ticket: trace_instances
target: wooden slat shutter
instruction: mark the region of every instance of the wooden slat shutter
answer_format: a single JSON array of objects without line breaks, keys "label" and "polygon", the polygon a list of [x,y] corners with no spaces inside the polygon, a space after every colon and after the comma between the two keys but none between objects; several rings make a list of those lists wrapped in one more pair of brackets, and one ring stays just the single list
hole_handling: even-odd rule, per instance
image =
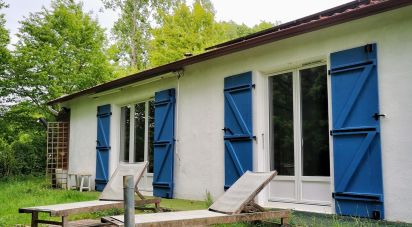
[{"label": "wooden slat shutter", "polygon": [[377,62],[377,47],[375,43],[364,46],[342,51],[331,54],[332,109],[333,123],[333,129],[331,133],[333,137],[334,181],[335,190],[334,194],[336,210],[338,214],[373,218],[378,219],[384,219],[382,175],[379,112],[378,87]]},{"label": "wooden slat shutter", "polygon": [[154,196],[166,198],[173,198],[173,182],[174,160],[174,145],[175,141],[174,137],[175,105],[175,89],[169,89],[155,93],[155,100],[154,104],[155,108],[154,145],[154,168],[153,191]]},{"label": "wooden slat shutter", "polygon": [[97,191],[102,191],[106,185],[109,179],[109,163],[110,141],[110,125],[111,111],[111,107],[108,103],[108,105],[98,106],[97,111],[97,124],[96,157],[96,168],[95,187]]},{"label": "wooden slat shutter", "polygon": [[248,170],[253,170],[253,136],[252,113],[252,73],[250,72],[249,72],[224,78],[224,124],[225,160],[225,183],[224,188],[227,189],[241,176]]}]

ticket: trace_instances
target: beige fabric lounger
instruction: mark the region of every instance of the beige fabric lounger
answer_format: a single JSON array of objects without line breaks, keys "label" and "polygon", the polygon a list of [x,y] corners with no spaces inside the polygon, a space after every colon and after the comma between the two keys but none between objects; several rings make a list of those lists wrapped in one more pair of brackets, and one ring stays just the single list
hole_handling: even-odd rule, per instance
[{"label": "beige fabric lounger", "polygon": [[[61,204],[31,207],[19,209],[19,213],[31,213],[32,217],[31,226],[38,226],[39,223],[67,226],[68,222],[67,218],[69,215],[87,212],[92,212],[105,210],[115,208],[123,208],[123,187],[122,178],[126,175],[133,175],[136,187],[147,166],[148,162],[141,162],[132,164],[124,163],[120,163],[104,189],[98,200]],[[62,221],[60,222],[44,220],[38,220],[38,213],[42,212],[51,214],[49,216],[58,216],[62,217]],[[160,200],[156,201],[153,199],[148,202],[160,202]],[[140,198],[140,193],[138,192],[137,187],[135,189]],[[139,204],[143,204],[141,200]]]},{"label": "beige fabric lounger", "polygon": [[[253,202],[254,197],[277,175],[276,171],[261,173],[256,173],[248,171],[240,178],[220,197],[206,210],[182,211],[178,212],[158,213],[136,215],[135,220],[136,226],[199,226],[223,223],[230,223],[246,221],[250,221],[280,218],[282,225],[287,224],[290,211],[286,210],[276,211],[267,211],[263,208]],[[123,226],[124,215],[115,216],[102,218],[102,222],[107,222],[119,226]]]}]

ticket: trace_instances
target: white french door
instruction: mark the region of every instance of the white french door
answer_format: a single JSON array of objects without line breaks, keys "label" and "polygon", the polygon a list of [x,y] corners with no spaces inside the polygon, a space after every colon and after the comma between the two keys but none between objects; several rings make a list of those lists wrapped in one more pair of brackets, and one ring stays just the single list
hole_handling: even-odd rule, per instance
[{"label": "white french door", "polygon": [[120,154],[120,161],[129,163],[147,161],[149,164],[145,174],[143,176],[138,185],[139,189],[146,191],[152,191],[153,173],[153,154],[154,112],[153,100],[148,100],[146,101],[132,104],[121,107],[121,124],[120,137],[121,141]]},{"label": "white french door", "polygon": [[304,68],[300,68],[280,73],[269,77],[270,143],[270,160],[271,170],[278,170],[278,175],[270,185],[269,200],[273,202],[314,205],[330,206],[331,202],[330,179],[329,144],[327,74],[326,65],[319,65]]}]

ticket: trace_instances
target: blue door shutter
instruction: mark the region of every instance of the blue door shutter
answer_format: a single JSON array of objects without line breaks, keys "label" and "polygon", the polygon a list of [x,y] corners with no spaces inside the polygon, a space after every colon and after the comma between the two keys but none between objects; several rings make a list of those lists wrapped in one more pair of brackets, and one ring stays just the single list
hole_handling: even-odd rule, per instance
[{"label": "blue door shutter", "polygon": [[381,156],[379,110],[377,66],[377,48],[375,43],[364,46],[342,51],[331,54],[332,111],[333,121],[333,128],[332,132],[334,152],[334,182],[335,190],[334,194],[336,210],[338,214],[373,218],[378,219],[384,219],[384,213]]},{"label": "blue door shutter", "polygon": [[154,168],[153,191],[154,196],[166,198],[173,198],[173,182],[174,160],[174,145],[175,141],[174,138],[175,104],[175,89],[169,89],[155,93],[155,100],[154,104],[155,108],[154,145]]},{"label": "blue door shutter", "polygon": [[250,72],[224,78],[224,125],[225,161],[225,183],[224,188],[227,189],[245,172],[253,169],[253,138],[252,115],[252,73]]},{"label": "blue door shutter", "polygon": [[102,106],[98,106],[97,111],[97,124],[96,157],[96,168],[95,187],[97,191],[102,191],[109,179],[109,162],[110,140],[110,127],[111,109],[111,105],[104,105]]}]

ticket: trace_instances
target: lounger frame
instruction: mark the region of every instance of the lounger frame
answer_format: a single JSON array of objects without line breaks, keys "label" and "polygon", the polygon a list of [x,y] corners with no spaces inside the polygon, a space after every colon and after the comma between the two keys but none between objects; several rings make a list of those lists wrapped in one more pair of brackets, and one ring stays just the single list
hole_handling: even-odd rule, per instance
[{"label": "lounger frame", "polygon": [[[214,217],[198,218],[182,220],[177,220],[159,221],[147,223],[141,223],[134,225],[137,227],[152,227],[165,226],[169,227],[192,226],[204,226],[216,224],[225,224],[241,222],[247,222],[267,220],[280,219],[279,226],[287,226],[289,220],[290,214],[290,210],[280,210],[278,211],[270,211],[250,213],[244,213],[229,215],[220,216]],[[124,226],[124,223],[118,220],[111,217],[105,217],[101,219],[102,223],[109,223],[113,225],[121,227]],[[271,225],[275,226],[278,224],[271,223]]]},{"label": "lounger frame", "polygon": [[[268,211],[254,202],[256,195],[277,175],[277,171],[256,173],[246,171],[235,183],[206,210],[183,211],[167,213],[147,214],[135,215],[135,226],[141,227],[152,226],[202,226],[216,224],[223,224],[241,222],[259,221],[271,219],[281,219],[280,226],[288,225],[290,210],[286,210]],[[124,216],[103,217],[101,220],[102,223],[108,223],[117,226],[124,226],[123,220]]]}]

